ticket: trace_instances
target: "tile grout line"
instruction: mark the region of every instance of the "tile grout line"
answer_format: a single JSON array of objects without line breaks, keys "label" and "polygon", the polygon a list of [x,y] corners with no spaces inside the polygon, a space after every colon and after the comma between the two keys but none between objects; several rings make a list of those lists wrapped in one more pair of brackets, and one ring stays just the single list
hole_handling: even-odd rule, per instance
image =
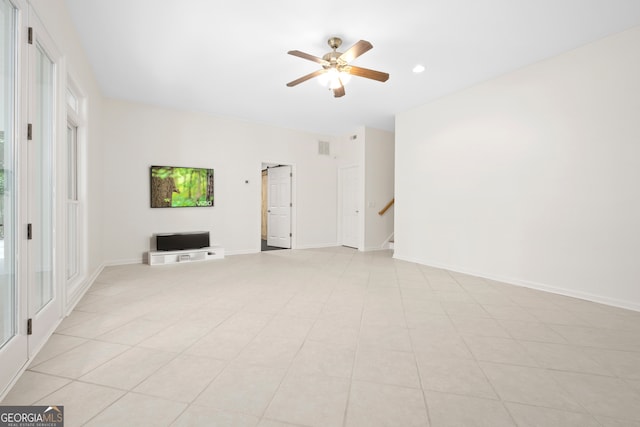
[{"label": "tile grout line", "polygon": [[[475,363],[482,374],[484,378],[490,386],[493,392],[498,399],[501,406],[508,415],[512,422],[514,426],[517,426],[517,423],[511,412],[508,409],[503,398],[487,375],[476,355],[469,346],[469,345],[462,335],[461,335],[458,327],[451,319],[449,313],[445,311],[446,313],[459,335],[461,340],[464,344],[468,351],[471,355]],[[458,280],[452,275],[453,280],[461,286]],[[492,320],[494,318],[487,312]],[[467,294],[469,292],[464,288],[463,288]]]},{"label": "tile grout line", "polygon": [[[417,360],[415,348],[414,344],[414,340],[410,333],[406,317],[407,317],[405,304],[404,299],[402,299],[403,317],[407,326],[407,330],[409,335],[409,340],[411,347],[413,359],[414,361],[419,384],[425,409],[425,413],[428,425],[432,425],[432,417],[430,411],[429,406],[426,395],[426,391],[423,383],[421,371]],[[429,280],[424,273],[425,272],[420,271],[424,279],[429,286],[430,289],[432,289],[431,284]],[[396,277],[397,275],[397,267],[396,270]]]}]

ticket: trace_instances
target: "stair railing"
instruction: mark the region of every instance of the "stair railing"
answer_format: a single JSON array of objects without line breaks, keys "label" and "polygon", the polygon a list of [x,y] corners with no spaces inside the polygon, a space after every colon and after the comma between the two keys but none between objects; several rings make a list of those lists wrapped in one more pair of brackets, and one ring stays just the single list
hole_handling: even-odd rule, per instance
[{"label": "stair railing", "polygon": [[395,203],[395,198],[392,199],[387,203],[383,209],[378,212],[378,213],[380,216],[384,215],[389,208]]}]

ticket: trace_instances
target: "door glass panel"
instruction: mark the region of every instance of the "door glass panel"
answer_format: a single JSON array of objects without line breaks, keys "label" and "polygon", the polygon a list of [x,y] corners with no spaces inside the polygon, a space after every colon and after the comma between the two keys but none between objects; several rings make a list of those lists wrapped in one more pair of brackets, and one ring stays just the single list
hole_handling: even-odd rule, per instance
[{"label": "door glass panel", "polygon": [[66,279],[72,279],[76,277],[78,273],[78,269],[79,265],[78,260],[77,230],[78,222],[78,204],[75,202],[68,202],[67,207],[68,228],[67,235],[67,266]]},{"label": "door glass panel", "polygon": [[69,123],[67,126],[67,199],[71,201],[78,201],[77,192],[77,172],[78,168],[77,163],[77,127]]},{"label": "door glass panel", "polygon": [[41,46],[37,45],[35,66],[36,66],[35,84],[36,106],[36,116],[34,122],[34,138],[32,147],[33,171],[34,180],[32,189],[34,198],[32,207],[33,229],[33,261],[34,269],[33,308],[37,312],[53,299],[53,203],[53,191],[52,154],[54,130],[54,64],[46,54]]},{"label": "door glass panel", "polygon": [[16,243],[15,222],[15,198],[14,177],[15,173],[14,150],[14,113],[16,108],[15,99],[16,86],[15,81],[15,42],[16,11],[8,0],[0,0],[0,22],[2,23],[0,31],[0,209],[0,349],[15,335],[16,329],[15,315],[17,306],[16,297],[15,263]]},{"label": "door glass panel", "polygon": [[79,206],[78,202],[77,179],[77,127],[68,122],[67,129],[67,227],[67,268],[66,279],[73,279],[78,273],[79,259],[78,246],[78,212]]}]

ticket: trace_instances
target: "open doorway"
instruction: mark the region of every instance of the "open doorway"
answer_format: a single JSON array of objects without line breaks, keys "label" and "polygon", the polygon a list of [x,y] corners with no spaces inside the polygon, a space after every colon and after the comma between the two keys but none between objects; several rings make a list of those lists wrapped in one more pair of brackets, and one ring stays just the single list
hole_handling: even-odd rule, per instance
[{"label": "open doorway", "polygon": [[289,165],[262,163],[262,192],[261,215],[261,250],[265,251],[291,248],[292,232],[292,194],[291,190],[292,186],[292,167]]}]

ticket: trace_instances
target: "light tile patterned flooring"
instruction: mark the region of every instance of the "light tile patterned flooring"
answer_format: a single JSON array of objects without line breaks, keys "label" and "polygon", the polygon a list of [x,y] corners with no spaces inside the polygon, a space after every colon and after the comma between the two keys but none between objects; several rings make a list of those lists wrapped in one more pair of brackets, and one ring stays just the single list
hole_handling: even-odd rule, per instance
[{"label": "light tile patterned flooring", "polygon": [[640,313],[514,286],[392,259],[389,251],[361,253],[344,247],[313,250],[278,251],[231,257],[219,261],[168,266],[132,265],[106,268],[70,316],[62,324],[2,404],[65,404],[66,426],[350,426],[546,426],[640,426]]}]

